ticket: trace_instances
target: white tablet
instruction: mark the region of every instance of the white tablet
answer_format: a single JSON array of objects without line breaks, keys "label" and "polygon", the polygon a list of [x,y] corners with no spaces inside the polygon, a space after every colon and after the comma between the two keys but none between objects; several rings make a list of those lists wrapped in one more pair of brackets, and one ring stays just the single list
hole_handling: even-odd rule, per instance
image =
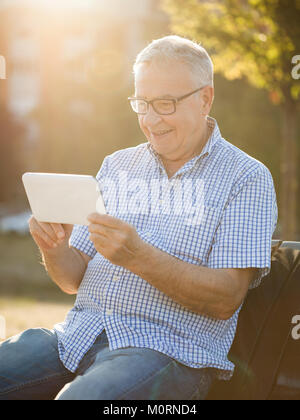
[{"label": "white tablet", "polygon": [[23,174],[22,179],[33,216],[39,221],[52,223],[71,224],[88,225],[87,216],[93,212],[106,213],[104,203],[100,191],[98,182],[93,176],[87,175],[60,174],[54,173],[38,173],[28,172]]}]

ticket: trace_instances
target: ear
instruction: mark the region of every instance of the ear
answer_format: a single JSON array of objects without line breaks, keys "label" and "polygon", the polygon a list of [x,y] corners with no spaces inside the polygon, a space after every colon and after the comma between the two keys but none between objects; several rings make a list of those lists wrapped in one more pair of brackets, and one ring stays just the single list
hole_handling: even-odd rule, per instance
[{"label": "ear", "polygon": [[214,88],[210,86],[206,86],[203,90],[202,93],[201,98],[202,96],[202,115],[208,115],[210,112],[214,98]]}]

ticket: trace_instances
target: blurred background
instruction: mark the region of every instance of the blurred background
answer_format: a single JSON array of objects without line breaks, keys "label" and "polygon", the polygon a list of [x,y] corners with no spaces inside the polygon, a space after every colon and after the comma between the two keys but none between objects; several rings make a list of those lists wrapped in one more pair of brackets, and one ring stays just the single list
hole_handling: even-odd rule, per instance
[{"label": "blurred background", "polygon": [[211,115],[217,119],[223,137],[266,165],[273,175],[279,207],[279,221],[273,239],[300,240],[299,147],[299,113],[300,73],[292,62],[292,58],[300,53],[300,0],[223,0],[28,0],[0,0],[0,315],[6,319],[6,337],[30,327],[41,326],[51,328],[53,324],[62,320],[76,298],[66,295],[52,283],[41,264],[39,252],[28,232],[27,222],[30,211],[21,180],[22,174],[27,171],[96,174],[105,156],[119,149],[134,146],[145,141],[126,99],[133,93],[133,78],[132,67],[136,54],[152,40],[173,33],[189,37],[201,43],[212,56],[215,66],[215,99]]}]

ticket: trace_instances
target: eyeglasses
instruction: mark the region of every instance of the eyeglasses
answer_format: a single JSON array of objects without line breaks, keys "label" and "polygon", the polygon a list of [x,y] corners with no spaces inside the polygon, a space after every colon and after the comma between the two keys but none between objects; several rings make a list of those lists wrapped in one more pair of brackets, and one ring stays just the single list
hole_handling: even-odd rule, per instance
[{"label": "eyeglasses", "polygon": [[202,87],[197,89],[189,93],[178,98],[156,98],[150,101],[134,97],[129,97],[128,99],[132,108],[135,113],[145,115],[148,111],[150,103],[157,114],[164,115],[168,115],[172,114],[176,112],[176,104],[186,98],[203,89],[205,86]]}]

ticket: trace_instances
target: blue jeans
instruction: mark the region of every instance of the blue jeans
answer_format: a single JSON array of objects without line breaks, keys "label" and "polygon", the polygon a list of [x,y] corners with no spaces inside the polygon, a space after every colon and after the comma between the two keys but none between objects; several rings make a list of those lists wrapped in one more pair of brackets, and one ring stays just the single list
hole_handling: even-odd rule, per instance
[{"label": "blue jeans", "polygon": [[68,371],[59,359],[56,335],[54,331],[40,328],[27,330],[20,334],[11,338],[0,344],[0,400],[47,400],[52,399],[67,400],[196,400],[204,399],[214,379],[214,369],[198,369],[190,368],[159,352],[144,348],[126,348],[110,351],[105,331],[99,335],[94,344],[81,361],[75,373]]}]

